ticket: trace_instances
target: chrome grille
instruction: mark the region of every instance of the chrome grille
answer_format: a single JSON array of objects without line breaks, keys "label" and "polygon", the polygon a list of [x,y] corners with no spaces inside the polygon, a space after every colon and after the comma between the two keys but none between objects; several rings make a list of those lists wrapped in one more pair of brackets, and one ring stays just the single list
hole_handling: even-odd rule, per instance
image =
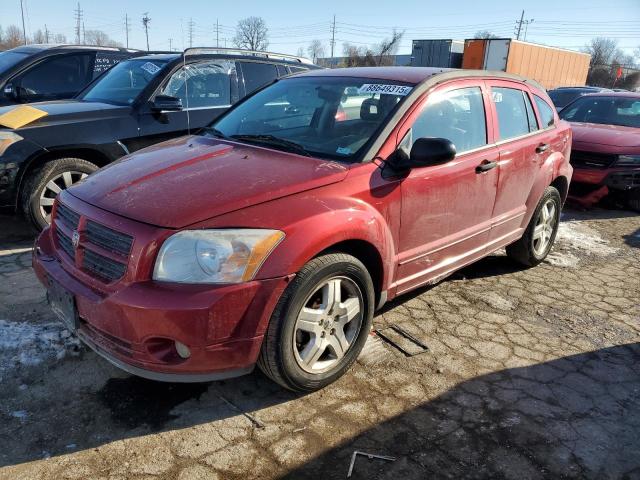
[{"label": "chrome grille", "polygon": [[585,167],[605,169],[609,167],[617,160],[617,156],[612,154],[607,154],[582,151],[572,151],[570,158],[570,162],[573,166],[580,167]]},{"label": "chrome grille", "polygon": [[66,235],[59,229],[56,229],[56,232],[58,243],[63,251],[72,259],[76,256],[73,248],[71,239]]},{"label": "chrome grille", "polygon": [[56,212],[56,219],[61,220],[71,228],[76,229],[79,223],[80,215],[75,212],[62,204],[58,204]]}]

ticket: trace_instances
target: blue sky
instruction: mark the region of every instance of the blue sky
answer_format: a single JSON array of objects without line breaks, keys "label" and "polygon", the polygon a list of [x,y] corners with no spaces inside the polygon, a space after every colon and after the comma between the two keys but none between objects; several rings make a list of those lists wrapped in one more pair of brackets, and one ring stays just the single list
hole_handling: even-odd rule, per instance
[{"label": "blue sky", "polygon": [[[378,2],[354,0],[324,0],[319,2],[246,0],[237,3],[194,0],[80,0],[86,29],[100,29],[121,43],[125,41],[124,13],[129,14],[131,26],[129,41],[130,47],[144,48],[144,31],[141,23],[142,13],[148,12],[151,19],[149,35],[151,49],[168,49],[171,37],[173,48],[188,47],[188,23],[194,21],[194,46],[215,46],[215,25],[217,19],[220,25],[220,46],[230,45],[234,27],[239,19],[250,15],[263,16],[270,30],[270,50],[286,53],[296,53],[299,47],[306,48],[312,39],[322,40],[328,55],[332,18],[336,14],[336,54],[341,54],[344,41],[361,45],[378,43],[396,27],[405,33],[399,53],[409,53],[412,38],[470,38],[479,30],[489,30],[500,36],[513,37],[514,25],[524,8],[526,19],[534,19],[528,28],[527,40],[577,50],[595,36],[614,37],[626,52],[631,53],[640,47],[640,0],[617,0],[611,3],[600,0],[528,0],[524,1],[502,0],[458,0],[449,2],[440,0],[406,0],[399,2]],[[65,34],[70,42],[74,40],[74,11],[78,1],[64,0],[23,0],[26,8],[27,34],[47,25],[51,32]],[[0,0],[0,25],[21,24],[19,0]],[[231,8],[235,3],[239,8]]]}]

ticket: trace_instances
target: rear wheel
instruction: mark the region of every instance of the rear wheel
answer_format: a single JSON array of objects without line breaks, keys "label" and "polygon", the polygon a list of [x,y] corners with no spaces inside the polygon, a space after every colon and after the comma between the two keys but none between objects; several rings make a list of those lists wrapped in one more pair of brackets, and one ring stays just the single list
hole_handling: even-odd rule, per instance
[{"label": "rear wheel", "polygon": [[533,215],[522,237],[517,241],[506,247],[507,255],[518,262],[526,266],[531,267],[539,264],[545,259],[554,244],[559,223],[561,207],[561,198],[557,189],[549,185],[545,191],[535,210]]},{"label": "rear wheel", "polygon": [[322,388],[342,376],[355,360],[363,347],[371,327],[374,307],[374,290],[371,278],[364,265],[354,257],[339,252],[315,258],[305,265],[283,294],[274,311],[263,344],[258,363],[262,371],[273,380],[290,390],[307,392]]},{"label": "rear wheel", "polygon": [[32,171],[24,186],[21,200],[23,212],[34,228],[39,231],[46,227],[51,222],[51,213],[55,199],[60,192],[83,179],[99,168],[96,165],[85,160],[77,158],[62,158],[50,161]]}]

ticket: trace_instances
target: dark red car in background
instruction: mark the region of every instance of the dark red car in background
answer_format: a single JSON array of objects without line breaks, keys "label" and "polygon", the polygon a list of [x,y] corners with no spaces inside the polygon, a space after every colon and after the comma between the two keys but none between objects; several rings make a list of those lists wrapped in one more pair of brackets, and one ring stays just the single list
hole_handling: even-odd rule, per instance
[{"label": "dark red car in background", "polygon": [[320,70],[281,79],[236,105],[203,132],[147,148],[106,167],[57,196],[52,224],[39,236],[32,261],[39,279],[47,288],[52,308],[85,343],[126,371],[149,378],[168,381],[206,381],[248,373],[257,363],[268,376],[289,389],[304,391],[319,389],[340,377],[355,360],[370,332],[374,310],[398,295],[436,281],[504,246],[509,256],[527,267],[540,263],[552,247],[572,173],[569,163],[571,132],[568,124],[560,120],[545,91],[534,83],[513,75],[407,67]]},{"label": "dark red car in background", "polygon": [[570,121],[573,132],[573,148],[571,158],[571,163],[575,170],[571,187],[571,197],[586,206],[593,205],[607,195],[611,195],[621,200],[629,207],[640,212],[640,93],[622,92],[612,92],[603,94],[592,94],[581,97],[563,109],[559,114],[561,118]]}]

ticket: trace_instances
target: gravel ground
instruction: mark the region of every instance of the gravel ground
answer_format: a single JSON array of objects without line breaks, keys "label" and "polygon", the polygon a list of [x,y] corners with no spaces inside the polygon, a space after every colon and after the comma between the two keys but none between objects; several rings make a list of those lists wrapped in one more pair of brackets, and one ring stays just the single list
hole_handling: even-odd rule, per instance
[{"label": "gravel ground", "polygon": [[376,315],[375,329],[395,324],[412,333],[430,348],[424,353],[408,358],[373,334],[354,368],[337,383],[315,394],[300,396],[281,390],[257,372],[243,378],[215,383],[190,385],[154,383],[126,375],[82,347],[54,319],[30,267],[31,237],[23,224],[7,216],[0,219],[0,479],[159,479],[346,478],[354,450],[394,457],[394,462],[357,455],[351,479],[497,478],[514,479],[559,478],[640,479],[640,217],[629,212],[596,210],[589,212],[566,211],[557,244],[548,261],[534,269],[520,270],[500,252],[462,271],[437,286],[405,295]]}]

